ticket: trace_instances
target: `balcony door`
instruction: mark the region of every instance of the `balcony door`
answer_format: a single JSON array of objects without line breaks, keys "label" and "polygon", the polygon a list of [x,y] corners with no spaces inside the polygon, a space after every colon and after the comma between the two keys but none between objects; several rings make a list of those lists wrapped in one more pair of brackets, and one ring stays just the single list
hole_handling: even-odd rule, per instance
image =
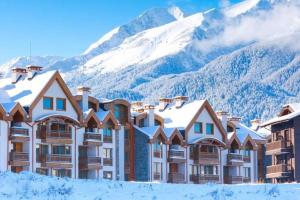
[{"label": "balcony door", "polygon": [[16,143],[13,143],[13,151],[16,152],[23,152],[23,143],[18,142],[14,142]]}]

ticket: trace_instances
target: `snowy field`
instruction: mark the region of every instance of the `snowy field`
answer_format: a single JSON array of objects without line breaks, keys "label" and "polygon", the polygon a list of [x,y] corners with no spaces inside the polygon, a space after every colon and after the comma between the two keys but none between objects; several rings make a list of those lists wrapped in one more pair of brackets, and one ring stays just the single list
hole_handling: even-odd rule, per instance
[{"label": "snowy field", "polygon": [[170,199],[175,200],[273,200],[300,200],[300,184],[287,184],[277,185],[269,184],[247,185],[217,185],[213,184],[203,185],[173,184],[143,183],[133,183],[119,182],[104,180],[84,180],[62,179],[54,177],[48,177],[30,173],[22,173],[18,175],[8,172],[0,173],[0,200],[13,199],[30,199],[34,200],[38,199],[47,200],[45,199],[86,200],[127,200],[136,199],[157,200],[161,199],[166,200]]}]

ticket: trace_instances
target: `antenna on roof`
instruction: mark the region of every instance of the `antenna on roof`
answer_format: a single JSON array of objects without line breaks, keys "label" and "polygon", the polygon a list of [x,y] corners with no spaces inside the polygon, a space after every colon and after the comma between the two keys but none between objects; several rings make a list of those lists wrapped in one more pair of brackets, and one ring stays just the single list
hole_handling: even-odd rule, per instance
[{"label": "antenna on roof", "polygon": [[31,64],[31,39],[29,42],[29,64]]}]

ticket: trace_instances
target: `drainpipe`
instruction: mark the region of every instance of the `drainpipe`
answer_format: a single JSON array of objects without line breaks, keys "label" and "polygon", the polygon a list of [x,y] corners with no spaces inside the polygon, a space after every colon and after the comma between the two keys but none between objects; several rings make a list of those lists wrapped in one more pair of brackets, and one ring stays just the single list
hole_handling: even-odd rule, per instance
[{"label": "drainpipe", "polygon": [[153,156],[152,149],[152,145],[153,144],[149,143],[150,149],[150,182],[152,182],[152,154]]},{"label": "drainpipe", "polygon": [[31,139],[31,143],[32,141],[31,147],[32,145],[31,150],[32,151],[31,160],[32,172],[34,172],[34,165],[33,167],[34,161],[34,149],[35,151],[34,146],[34,140],[33,139],[34,135],[33,128],[35,124],[34,122],[31,126],[30,123],[25,122],[27,125],[31,127],[31,134],[32,132]]},{"label": "drainpipe", "polygon": [[7,125],[7,160],[6,164],[7,166],[7,171],[8,169],[9,155],[9,140],[10,128],[9,121],[6,121]]}]

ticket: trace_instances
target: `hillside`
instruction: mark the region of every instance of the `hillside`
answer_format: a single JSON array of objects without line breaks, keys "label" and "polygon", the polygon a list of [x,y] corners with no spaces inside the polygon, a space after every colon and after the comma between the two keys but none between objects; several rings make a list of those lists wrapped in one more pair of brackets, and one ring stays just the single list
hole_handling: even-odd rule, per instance
[{"label": "hillside", "polygon": [[[248,122],[254,118],[266,119],[272,117],[278,110],[280,106],[289,102],[300,101],[299,70],[299,52],[300,46],[297,42],[300,38],[300,6],[298,1],[288,0],[247,0],[229,7],[214,9],[189,15],[185,14],[178,7],[166,8],[152,8],[131,21],[114,29],[89,46],[83,54],[47,63],[46,70],[51,69],[61,70],[68,84],[74,90],[79,85],[91,86],[93,95],[100,98],[125,98],[129,100],[145,100],[153,103],[161,97],[170,97],[178,95],[188,95],[191,100],[199,98],[207,98],[216,109],[222,109],[243,117],[244,121]],[[24,66],[23,62],[8,62],[0,67],[0,71],[8,72],[15,65]],[[36,61],[31,64],[43,64],[43,62]]]},{"label": "hillside", "polygon": [[193,200],[197,199],[206,200],[235,200],[239,199],[248,200],[258,199],[263,200],[293,200],[300,196],[299,184],[282,184],[278,185],[266,184],[249,185],[245,184],[239,185],[224,185],[206,184],[208,185],[172,184],[144,183],[122,182],[103,180],[76,180],[74,179],[50,177],[29,173],[14,174],[9,172],[1,173],[0,174],[0,200],[25,199],[36,200],[40,199],[57,200],[61,199],[68,200],[119,200],[136,199],[140,200],[144,199],[161,200]]}]

